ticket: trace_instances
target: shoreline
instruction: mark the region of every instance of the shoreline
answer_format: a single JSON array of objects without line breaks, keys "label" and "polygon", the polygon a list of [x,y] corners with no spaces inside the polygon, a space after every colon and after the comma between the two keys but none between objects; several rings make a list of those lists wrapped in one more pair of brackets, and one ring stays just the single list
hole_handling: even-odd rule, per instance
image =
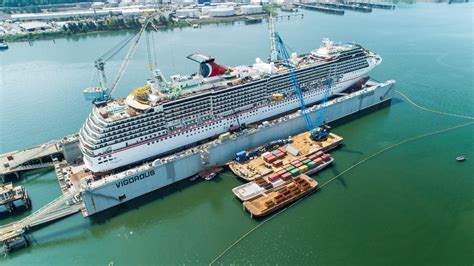
[{"label": "shoreline", "polygon": [[[21,34],[6,34],[0,37],[9,43],[24,42],[29,42],[41,40],[52,40],[67,37],[77,37],[101,33],[125,31],[135,31],[139,29],[138,27],[125,27],[113,29],[96,30],[85,32],[79,32],[71,34],[63,30],[43,32],[33,32]],[[166,25],[159,25],[157,28],[164,31],[169,30],[173,30],[177,28],[184,28],[191,27],[196,24],[200,26],[204,25],[217,24],[222,23],[226,24],[243,21],[241,22],[252,22],[245,17],[251,17],[257,20],[261,20],[258,23],[269,17],[269,13],[262,13],[260,14],[250,15],[246,16],[242,15],[229,17],[224,17],[192,20],[190,21],[181,20],[177,22]]]}]

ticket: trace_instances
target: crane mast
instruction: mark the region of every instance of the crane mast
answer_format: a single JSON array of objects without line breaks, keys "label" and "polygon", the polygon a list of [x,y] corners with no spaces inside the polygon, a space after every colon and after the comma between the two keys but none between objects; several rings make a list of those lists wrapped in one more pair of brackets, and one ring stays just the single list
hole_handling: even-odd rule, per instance
[{"label": "crane mast", "polygon": [[318,116],[315,124],[313,124],[306,106],[303,95],[295,74],[293,68],[292,62],[290,61],[288,52],[282,39],[276,31],[274,34],[278,50],[278,55],[282,58],[284,62],[287,67],[288,75],[290,79],[293,89],[298,100],[303,117],[309,132],[314,140],[321,141],[326,139],[328,135],[328,126],[321,126],[322,119],[323,113],[325,107],[324,105],[328,98],[329,97],[332,81],[329,77],[328,80],[328,84],[318,112]]}]

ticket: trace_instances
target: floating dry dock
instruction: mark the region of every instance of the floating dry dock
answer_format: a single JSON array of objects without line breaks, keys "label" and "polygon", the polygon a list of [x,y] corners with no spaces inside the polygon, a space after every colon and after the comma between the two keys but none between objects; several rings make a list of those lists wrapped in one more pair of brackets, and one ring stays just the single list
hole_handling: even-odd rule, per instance
[{"label": "floating dry dock", "polygon": [[267,215],[291,203],[316,190],[318,182],[306,175],[302,174],[300,176],[285,184],[267,193],[261,195],[253,199],[243,203],[244,208],[250,212],[251,216],[259,217]]},{"label": "floating dry dock", "polygon": [[[265,121],[251,128],[233,134],[226,139],[218,139],[135,167],[121,172],[103,176],[96,180],[86,171],[84,165],[74,159],[70,160],[66,158],[75,158],[70,154],[77,151],[77,143],[71,142],[71,146],[62,149],[66,160],[57,160],[55,169],[62,187],[63,194],[59,197],[24,219],[10,224],[0,226],[0,243],[8,248],[20,247],[24,242],[26,232],[38,225],[57,220],[80,211],[86,217],[118,205],[157,189],[190,177],[203,170],[212,166],[224,164],[234,159],[236,153],[242,150],[262,145],[273,140],[296,135],[306,130],[306,125],[300,111],[296,111],[287,115],[273,120]],[[361,87],[347,93],[334,95],[332,99],[325,103],[324,121],[330,122],[355,116],[362,112],[369,112],[387,105],[391,102],[395,81],[390,80],[382,83],[369,81]],[[314,121],[320,105],[315,105],[306,109]]]}]

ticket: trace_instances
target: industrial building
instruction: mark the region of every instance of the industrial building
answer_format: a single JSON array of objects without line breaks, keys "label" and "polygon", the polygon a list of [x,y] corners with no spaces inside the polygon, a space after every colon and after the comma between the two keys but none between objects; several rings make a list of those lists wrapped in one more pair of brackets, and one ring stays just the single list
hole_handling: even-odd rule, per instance
[{"label": "industrial building", "polygon": [[241,11],[241,13],[246,15],[253,14],[258,14],[263,12],[262,6],[260,5],[244,5],[240,7]]},{"label": "industrial building", "polygon": [[226,17],[233,16],[235,15],[235,11],[234,7],[219,7],[212,9],[208,10],[208,12],[209,16],[214,17]]},{"label": "industrial building", "polygon": [[176,10],[176,16],[179,18],[190,18],[199,17],[199,10],[197,9],[180,9]]},{"label": "industrial building", "polygon": [[31,32],[41,30],[47,30],[52,28],[49,24],[42,22],[36,21],[32,21],[34,22],[28,22],[22,23],[20,24],[20,28],[25,31]]}]

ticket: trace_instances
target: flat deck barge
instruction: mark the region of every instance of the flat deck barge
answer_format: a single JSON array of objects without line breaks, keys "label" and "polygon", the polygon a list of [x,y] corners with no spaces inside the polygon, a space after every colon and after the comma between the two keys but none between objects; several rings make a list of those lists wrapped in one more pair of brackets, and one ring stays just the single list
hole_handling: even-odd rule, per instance
[{"label": "flat deck barge", "polygon": [[[277,174],[272,177],[270,175],[263,177],[258,177],[253,181],[243,184],[232,189],[232,192],[242,201],[247,201],[278,188],[280,186],[292,181],[298,175],[299,171],[293,171],[294,175],[286,169],[282,168]],[[305,165],[307,165],[309,169],[305,174],[310,175],[315,173],[323,169],[331,164],[335,160],[331,157],[328,157],[327,161],[320,159],[322,157],[317,157],[312,160],[308,160]],[[311,166],[313,169],[309,168],[311,164],[316,166]],[[292,164],[292,166],[296,169]]]},{"label": "flat deck barge", "polygon": [[[319,152],[324,152],[335,148],[341,144],[344,139],[336,134],[330,133],[327,139],[323,141],[316,141],[311,138],[311,132],[304,132],[289,138],[291,144],[287,144],[269,153],[264,153],[252,159],[240,162],[234,161],[228,164],[233,173],[239,177],[247,181],[251,181],[257,178],[276,173],[283,169],[287,168],[296,161],[296,168],[303,166],[298,163],[303,164],[303,161],[309,159],[306,157],[314,155]],[[236,154],[236,157],[243,156],[242,152]],[[263,146],[256,149],[264,149]],[[304,169],[299,170],[304,171]]]},{"label": "flat deck barge", "polygon": [[306,175],[303,174],[288,183],[283,185],[272,191],[267,194],[263,194],[258,197],[243,203],[244,208],[249,211],[252,217],[258,217],[265,216],[295,201],[316,190],[318,185],[318,182]]}]

